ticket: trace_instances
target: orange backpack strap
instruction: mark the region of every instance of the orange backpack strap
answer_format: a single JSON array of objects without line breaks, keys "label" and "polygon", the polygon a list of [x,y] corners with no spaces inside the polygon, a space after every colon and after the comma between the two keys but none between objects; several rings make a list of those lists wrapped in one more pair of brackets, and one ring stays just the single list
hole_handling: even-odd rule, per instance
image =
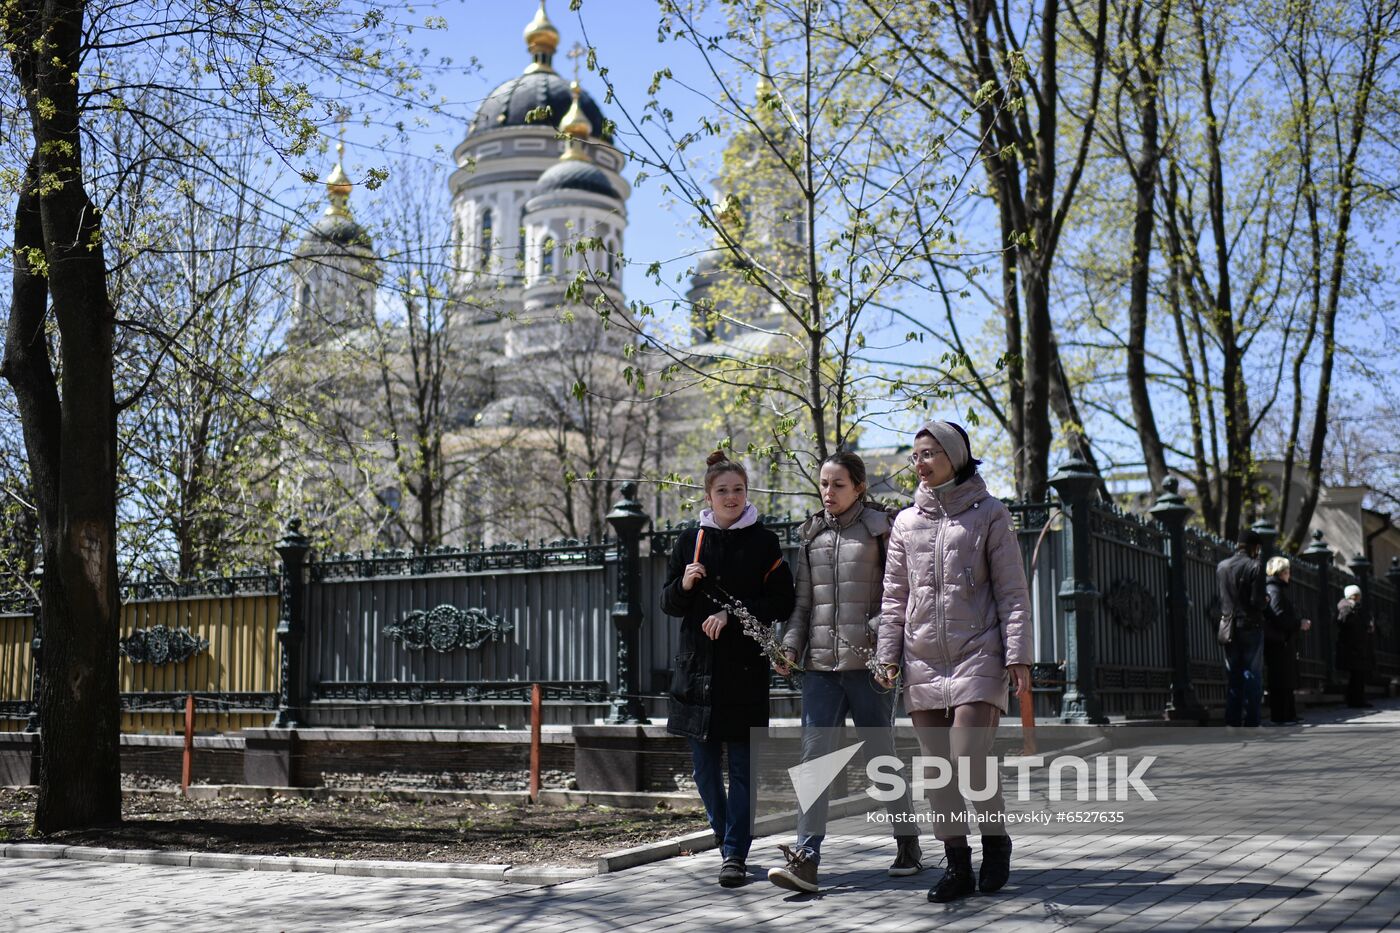
[{"label": "orange backpack strap", "polygon": [[693,563],[700,561],[702,545],[704,534],[704,528],[702,527],[698,529],[695,545],[694,555],[692,561]]},{"label": "orange backpack strap", "polygon": [[782,556],[779,556],[766,572],[763,579],[765,583],[768,578],[783,562]]}]

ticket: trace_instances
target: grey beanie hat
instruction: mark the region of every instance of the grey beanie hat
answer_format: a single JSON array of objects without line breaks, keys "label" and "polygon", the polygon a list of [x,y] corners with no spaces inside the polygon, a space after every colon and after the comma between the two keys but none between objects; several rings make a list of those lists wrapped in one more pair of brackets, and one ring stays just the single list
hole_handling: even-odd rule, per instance
[{"label": "grey beanie hat", "polygon": [[968,444],[960,430],[950,422],[934,420],[926,423],[919,433],[928,432],[947,454],[956,474],[960,473],[967,465],[971,456]]}]

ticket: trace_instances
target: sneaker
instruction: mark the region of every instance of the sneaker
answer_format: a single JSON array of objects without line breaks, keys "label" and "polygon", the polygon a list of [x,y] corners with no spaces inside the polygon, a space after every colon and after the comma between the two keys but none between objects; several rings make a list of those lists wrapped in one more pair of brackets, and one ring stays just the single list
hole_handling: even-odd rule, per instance
[{"label": "sneaker", "polygon": [[897,838],[897,855],[887,872],[890,877],[902,877],[915,875],[923,870],[922,860],[922,852],[917,836],[902,836]]},{"label": "sneaker", "polygon": [[747,881],[747,870],[745,861],[735,858],[728,858],[723,861],[718,878],[720,886],[730,888],[741,886]]},{"label": "sneaker", "polygon": [[780,887],[790,890],[806,893],[816,893],[820,890],[817,881],[817,865],[804,849],[792,849],[785,845],[779,845],[787,864],[783,867],[776,867],[769,870],[768,877],[771,882]]}]

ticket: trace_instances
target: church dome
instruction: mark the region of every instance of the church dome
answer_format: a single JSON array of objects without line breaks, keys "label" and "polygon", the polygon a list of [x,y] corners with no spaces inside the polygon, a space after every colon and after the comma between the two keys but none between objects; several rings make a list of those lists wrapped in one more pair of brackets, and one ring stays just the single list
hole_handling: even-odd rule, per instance
[{"label": "church dome", "polygon": [[582,160],[561,160],[542,173],[533,189],[535,195],[556,191],[584,191],[613,198],[619,197],[604,171],[593,163]]},{"label": "church dome", "polygon": [[[537,70],[510,79],[493,90],[477,112],[467,135],[510,126],[539,126],[553,129],[569,109],[572,102],[569,82],[553,71]],[[586,92],[581,94],[579,104],[597,134],[606,141],[611,141],[610,135],[604,133],[604,116],[596,103]]]},{"label": "church dome", "polygon": [[356,247],[368,250],[373,250],[373,243],[369,233],[350,216],[327,213],[318,218],[311,226],[309,233],[303,242],[303,250],[319,242],[347,248]]},{"label": "church dome", "polygon": [[[523,36],[533,61],[522,74],[496,87],[480,107],[466,135],[507,127],[540,125],[552,128],[569,112],[573,97],[570,84],[554,71],[552,61],[561,37],[545,12],[545,0],[540,0],[540,6],[533,19],[526,25]],[[605,123],[601,110],[590,96],[582,93],[576,105],[591,124],[589,133],[599,135],[605,142],[611,142],[611,134],[604,131]],[[583,52],[577,45],[569,57],[576,57]]]},{"label": "church dome", "polygon": [[320,245],[329,244],[342,249],[355,248],[372,252],[373,242],[367,231],[353,218],[348,202],[353,185],[343,167],[344,143],[340,142],[336,146],[337,160],[325,182],[329,204],[324,213],[312,223],[298,250],[302,254],[315,252]]}]

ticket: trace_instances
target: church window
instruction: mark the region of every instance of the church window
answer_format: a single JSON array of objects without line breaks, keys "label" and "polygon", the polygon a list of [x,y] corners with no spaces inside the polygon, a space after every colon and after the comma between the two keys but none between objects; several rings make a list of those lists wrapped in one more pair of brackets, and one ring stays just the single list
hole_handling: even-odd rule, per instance
[{"label": "church window", "polygon": [[523,269],[526,258],[526,222],[525,211],[522,209],[520,213],[520,220],[518,228],[518,239],[516,257],[518,265]]},{"label": "church window", "polygon": [[555,241],[551,238],[547,238],[542,246],[541,265],[541,274],[546,275],[552,275],[555,270]]},{"label": "church window", "polygon": [[608,278],[613,279],[616,269],[616,245],[614,241],[609,240],[606,247],[606,269]]},{"label": "church window", "polygon": [[481,230],[481,246],[480,266],[483,270],[488,267],[493,236],[493,212],[488,208],[482,213]]}]

